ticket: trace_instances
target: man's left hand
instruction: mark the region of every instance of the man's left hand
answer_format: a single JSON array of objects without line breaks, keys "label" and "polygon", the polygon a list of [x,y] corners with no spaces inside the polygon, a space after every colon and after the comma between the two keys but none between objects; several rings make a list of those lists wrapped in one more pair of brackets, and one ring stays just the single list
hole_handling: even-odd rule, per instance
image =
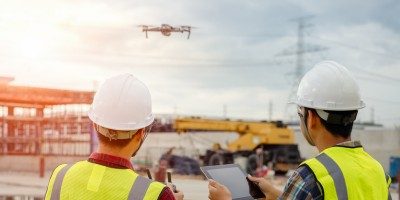
[{"label": "man's left hand", "polygon": [[227,187],[211,179],[210,178],[208,187],[209,189],[209,199],[212,200],[232,200],[231,193]]}]

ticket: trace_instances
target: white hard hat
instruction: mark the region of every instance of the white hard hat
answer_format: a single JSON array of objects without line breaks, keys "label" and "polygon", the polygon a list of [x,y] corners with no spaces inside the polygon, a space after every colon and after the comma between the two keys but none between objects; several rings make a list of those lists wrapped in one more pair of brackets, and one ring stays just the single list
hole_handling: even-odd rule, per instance
[{"label": "white hard hat", "polygon": [[95,95],[90,109],[88,114],[90,119],[96,124],[109,129],[126,131],[131,130],[135,130],[146,127],[154,121],[154,117],[152,111],[151,95],[146,85],[131,74],[123,74],[108,79],[103,83]]},{"label": "white hard hat", "polygon": [[344,111],[357,110],[365,107],[365,103],[361,100],[358,86],[354,78],[345,67],[333,61],[324,61],[317,64],[309,71],[305,74],[300,83],[298,88],[296,101],[292,102],[303,107],[323,110],[338,111]]}]

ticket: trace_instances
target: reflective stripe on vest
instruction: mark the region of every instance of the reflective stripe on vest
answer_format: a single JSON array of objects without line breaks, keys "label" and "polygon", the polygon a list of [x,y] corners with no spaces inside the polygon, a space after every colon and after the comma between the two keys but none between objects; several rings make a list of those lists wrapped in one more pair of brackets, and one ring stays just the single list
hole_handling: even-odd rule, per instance
[{"label": "reflective stripe on vest", "polygon": [[148,188],[149,188],[150,184],[152,181],[148,179],[141,176],[138,176],[135,181],[130,191],[128,199],[131,200],[144,199],[144,197]]},{"label": "reflective stripe on vest", "polygon": [[[46,194],[46,200],[50,198],[50,200],[66,199],[77,198],[106,199],[127,199],[131,200],[148,199],[157,199],[165,187],[166,186],[158,182],[154,182],[137,174],[131,170],[110,168],[85,161],[81,161],[73,165],[65,165],[57,172],[55,171],[51,178],[54,182],[49,181],[48,191],[51,191]],[[122,184],[123,187],[117,186]],[[106,176],[106,180],[102,178]],[[113,188],[120,188],[118,189],[111,189]],[[82,182],[83,179],[86,182]]]},{"label": "reflective stripe on vest", "polygon": [[342,172],[338,165],[330,157],[323,153],[316,157],[318,161],[322,163],[329,173],[333,179],[334,184],[335,186],[337,198],[341,200],[346,200],[348,199],[347,190],[344,177]]},{"label": "reflective stripe on vest", "polygon": [[390,175],[386,174],[386,181],[389,186],[391,184],[391,180]]},{"label": "reflective stripe on vest", "polygon": [[68,164],[65,166],[57,173],[55,181],[52,188],[51,199],[52,200],[56,200],[60,199],[60,198],[62,183],[64,179],[64,177],[69,168],[73,165],[72,164]]},{"label": "reflective stripe on vest", "polygon": [[[391,180],[390,175],[386,174],[386,181],[389,186],[390,186],[391,182]],[[388,194],[388,200],[392,200],[390,192]]]},{"label": "reflective stripe on vest", "polygon": [[318,183],[322,186],[323,190],[324,199],[338,199],[342,200],[365,199],[385,199],[390,198],[389,189],[390,180],[385,175],[383,168],[378,161],[377,161],[364,151],[362,147],[358,147],[352,148],[335,146],[322,151],[317,157],[307,160],[301,164],[309,167],[313,172]]}]

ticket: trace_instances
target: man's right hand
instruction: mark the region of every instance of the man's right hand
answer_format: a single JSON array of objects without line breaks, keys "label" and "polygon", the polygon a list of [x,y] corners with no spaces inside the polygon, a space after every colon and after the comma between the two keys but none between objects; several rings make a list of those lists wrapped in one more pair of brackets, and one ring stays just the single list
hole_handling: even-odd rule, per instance
[{"label": "man's right hand", "polygon": [[248,175],[249,180],[252,181],[258,185],[266,197],[266,199],[276,199],[283,193],[277,189],[268,181],[264,178],[252,177],[254,176]]},{"label": "man's right hand", "polygon": [[184,195],[182,191],[177,190],[177,192],[175,193],[173,193],[176,200],[183,200],[184,199]]},{"label": "man's right hand", "polygon": [[176,190],[176,192],[174,192],[174,186],[173,188],[172,184],[167,184],[167,185],[173,193],[173,194],[175,198],[175,200],[183,200],[184,196],[183,192],[179,190]]}]

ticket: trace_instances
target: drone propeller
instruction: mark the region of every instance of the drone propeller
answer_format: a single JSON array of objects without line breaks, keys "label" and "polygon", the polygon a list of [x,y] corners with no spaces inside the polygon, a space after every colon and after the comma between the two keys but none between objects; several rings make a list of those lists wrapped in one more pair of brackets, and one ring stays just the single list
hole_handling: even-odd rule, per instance
[{"label": "drone propeller", "polygon": [[143,28],[144,27],[149,28],[156,27],[158,26],[150,25],[145,25],[139,24],[141,25],[137,25],[137,27],[142,27]]},{"label": "drone propeller", "polygon": [[199,28],[197,27],[185,25],[183,25],[179,27],[182,27],[180,28],[194,29]]},{"label": "drone propeller", "polygon": [[195,27],[186,25],[182,25],[181,27],[180,25],[181,32],[185,32],[184,31],[188,32],[187,39],[189,39],[191,34],[191,29],[194,29],[198,27]]},{"label": "drone propeller", "polygon": [[190,33],[191,34],[190,28],[189,27],[187,39],[191,38],[190,37]]},{"label": "drone propeller", "polygon": [[148,36],[148,30],[150,27],[154,27],[151,25],[138,25],[136,26],[142,28],[142,32],[145,32],[146,38],[147,40]]}]

